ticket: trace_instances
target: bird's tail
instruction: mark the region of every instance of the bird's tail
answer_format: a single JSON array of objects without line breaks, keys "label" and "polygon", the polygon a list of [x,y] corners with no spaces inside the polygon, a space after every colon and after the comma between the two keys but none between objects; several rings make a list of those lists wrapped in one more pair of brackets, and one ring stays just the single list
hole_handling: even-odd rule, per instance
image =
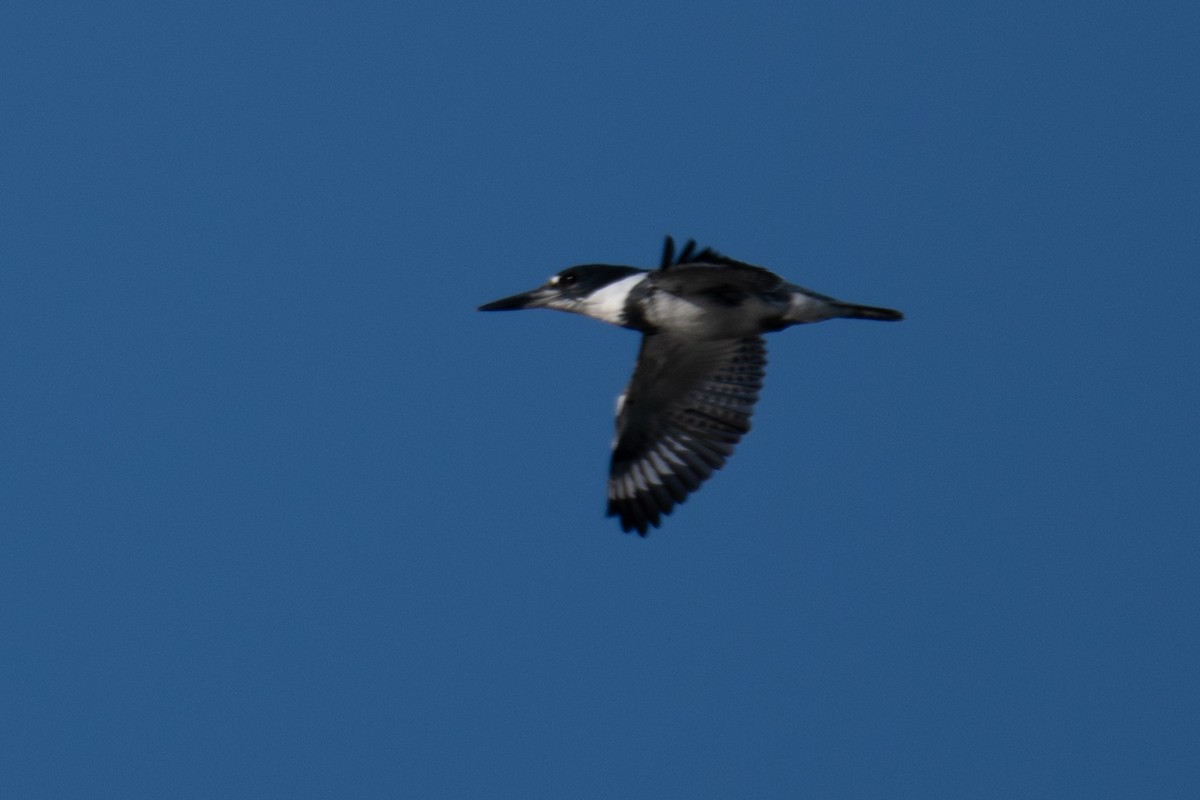
[{"label": "bird's tail", "polygon": [[865,319],[885,321],[899,321],[904,319],[902,312],[892,309],[839,302],[834,304],[839,316],[845,318]]}]

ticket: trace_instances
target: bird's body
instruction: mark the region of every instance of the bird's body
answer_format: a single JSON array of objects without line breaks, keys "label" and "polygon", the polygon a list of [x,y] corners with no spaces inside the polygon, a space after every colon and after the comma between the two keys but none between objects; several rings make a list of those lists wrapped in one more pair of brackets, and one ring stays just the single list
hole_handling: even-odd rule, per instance
[{"label": "bird's body", "polygon": [[481,310],[508,310],[543,307],[577,313],[644,333],[642,345],[631,382],[618,402],[617,428],[609,486],[609,515],[619,515],[623,529],[644,535],[722,465],[750,426],[749,421],[762,384],[766,362],[763,335],[795,325],[842,317],[895,321],[903,318],[899,311],[845,303],[787,282],[768,270],[729,259],[707,248],[695,254],[692,241],[676,256],[669,236],[660,268],[653,271],[614,265],[582,265],[563,270],[537,289],[481,306]]}]

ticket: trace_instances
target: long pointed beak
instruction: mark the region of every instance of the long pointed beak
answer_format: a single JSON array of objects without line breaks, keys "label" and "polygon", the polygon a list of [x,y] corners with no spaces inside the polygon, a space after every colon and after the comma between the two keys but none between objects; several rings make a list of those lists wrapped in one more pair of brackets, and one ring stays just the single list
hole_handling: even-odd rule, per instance
[{"label": "long pointed beak", "polygon": [[536,289],[494,301],[480,306],[477,310],[484,311],[497,311],[526,309],[544,306],[555,293],[545,287],[540,287]]}]

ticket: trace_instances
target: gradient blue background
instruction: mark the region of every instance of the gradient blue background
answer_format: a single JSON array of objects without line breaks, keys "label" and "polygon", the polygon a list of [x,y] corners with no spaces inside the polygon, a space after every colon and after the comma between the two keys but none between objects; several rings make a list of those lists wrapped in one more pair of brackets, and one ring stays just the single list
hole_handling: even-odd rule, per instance
[{"label": "gradient blue background", "polygon": [[[1200,632],[1197,296],[1200,292],[1200,15],[1194,2],[818,3],[13,3],[0,10],[0,359],[3,366],[0,503],[0,795],[6,798],[512,797],[521,798],[1194,798],[1200,795]],[[646,541],[624,535],[602,512],[613,403],[633,367],[636,334],[553,313],[476,314],[475,305],[530,287],[574,262],[656,264],[663,234],[692,238],[844,299],[904,309],[902,325],[837,321],[777,334],[755,429],[726,468]]]}]

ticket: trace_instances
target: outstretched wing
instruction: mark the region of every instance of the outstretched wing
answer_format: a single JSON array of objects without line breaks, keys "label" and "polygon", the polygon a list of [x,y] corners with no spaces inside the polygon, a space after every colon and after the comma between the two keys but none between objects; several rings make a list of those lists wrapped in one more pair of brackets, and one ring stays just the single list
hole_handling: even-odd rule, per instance
[{"label": "outstretched wing", "polygon": [[762,337],[709,341],[675,338],[663,333],[645,334],[634,375],[619,402],[617,424],[608,489],[608,516],[619,516],[623,531],[635,530],[643,536],[721,466],[750,427],[750,421],[766,369],[766,347]]}]

